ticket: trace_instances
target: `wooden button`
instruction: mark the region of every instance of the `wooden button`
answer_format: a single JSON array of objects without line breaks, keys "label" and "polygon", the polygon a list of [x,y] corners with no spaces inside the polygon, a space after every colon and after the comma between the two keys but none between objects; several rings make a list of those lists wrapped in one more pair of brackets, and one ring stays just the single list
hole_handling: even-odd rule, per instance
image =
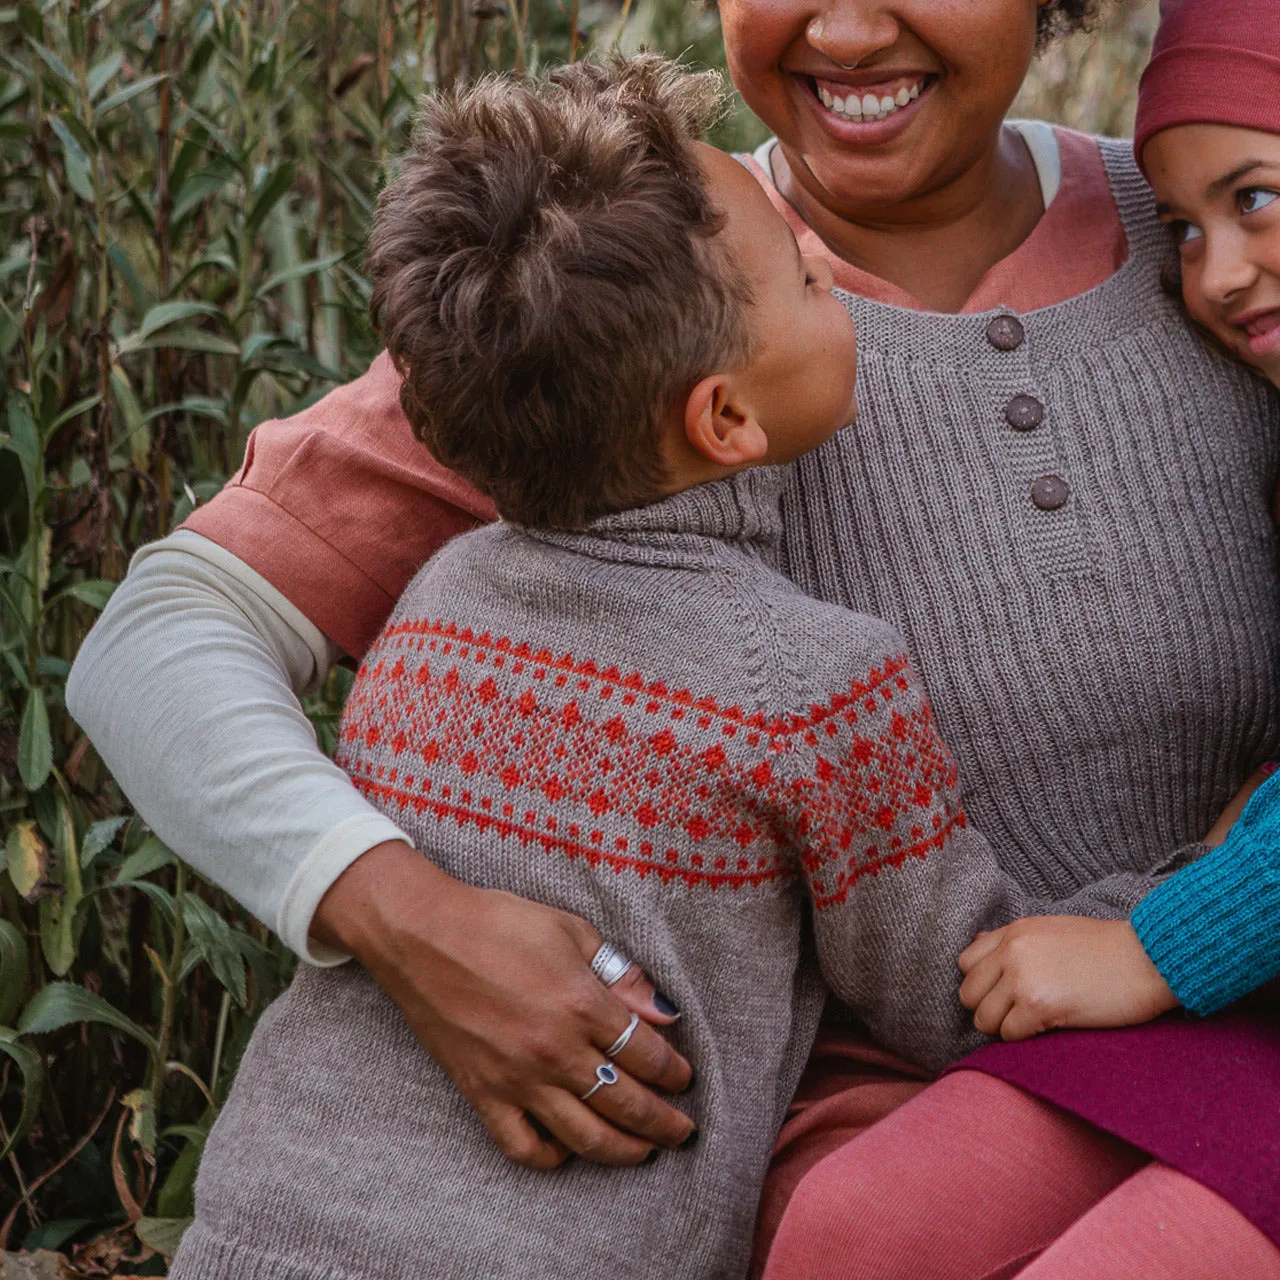
[{"label": "wooden button", "polygon": [[994,318],[987,327],[986,334],[988,341],[998,350],[1007,352],[1017,349],[1025,339],[1025,329],[1017,317],[1010,315],[1001,315]]},{"label": "wooden button", "polygon": [[1044,475],[1035,480],[1032,486],[1031,495],[1034,505],[1041,510],[1048,511],[1059,509],[1067,502],[1070,495],[1070,488],[1065,480],[1055,475]]},{"label": "wooden button", "polygon": [[1043,403],[1031,395],[1021,394],[1011,399],[1005,410],[1006,419],[1010,426],[1017,430],[1024,431],[1035,429],[1044,421],[1045,409]]}]

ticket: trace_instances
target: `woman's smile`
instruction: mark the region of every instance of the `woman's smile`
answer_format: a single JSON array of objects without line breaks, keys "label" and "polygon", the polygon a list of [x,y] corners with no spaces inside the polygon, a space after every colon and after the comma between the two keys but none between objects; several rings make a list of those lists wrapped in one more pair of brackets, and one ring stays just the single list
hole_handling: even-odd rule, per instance
[{"label": "woman's smile", "polygon": [[797,75],[793,77],[810,108],[833,135],[845,143],[872,145],[898,135],[916,113],[916,105],[922,96],[926,96],[937,81],[934,75],[911,73],[889,76],[877,73],[843,73],[836,76]]}]

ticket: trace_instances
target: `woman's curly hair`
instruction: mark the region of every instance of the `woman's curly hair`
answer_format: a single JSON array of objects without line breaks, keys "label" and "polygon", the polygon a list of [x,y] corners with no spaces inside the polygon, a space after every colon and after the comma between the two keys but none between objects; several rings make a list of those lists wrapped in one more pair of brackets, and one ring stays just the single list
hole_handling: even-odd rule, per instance
[{"label": "woman's curly hair", "polygon": [[1105,0],[1049,0],[1038,9],[1037,46],[1041,51],[1060,36],[1089,30],[1104,6]]}]

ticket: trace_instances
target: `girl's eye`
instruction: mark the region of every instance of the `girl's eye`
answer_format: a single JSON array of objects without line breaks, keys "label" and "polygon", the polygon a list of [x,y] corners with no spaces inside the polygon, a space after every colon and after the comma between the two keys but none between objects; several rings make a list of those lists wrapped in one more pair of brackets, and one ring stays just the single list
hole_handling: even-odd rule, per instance
[{"label": "girl's eye", "polygon": [[1203,231],[1195,224],[1185,220],[1174,220],[1168,224],[1176,243],[1180,246],[1185,246],[1198,239],[1203,238]]},{"label": "girl's eye", "polygon": [[1240,191],[1237,196],[1238,205],[1242,214],[1248,214],[1256,212],[1270,205],[1280,198],[1280,192],[1271,189],[1259,187],[1251,187]]}]

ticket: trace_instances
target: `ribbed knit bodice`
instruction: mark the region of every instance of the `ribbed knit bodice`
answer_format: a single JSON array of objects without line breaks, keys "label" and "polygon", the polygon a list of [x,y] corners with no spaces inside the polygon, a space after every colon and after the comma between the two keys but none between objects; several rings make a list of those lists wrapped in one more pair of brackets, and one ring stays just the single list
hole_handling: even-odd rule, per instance
[{"label": "ribbed knit bodice", "polygon": [[[1129,260],[1110,280],[1081,297],[1018,317],[1024,336],[987,332],[998,313],[938,316],[842,295],[859,328],[859,421],[797,466],[785,497],[784,571],[812,595],[891,620],[903,631],[960,769],[968,812],[1010,871],[1030,887],[1056,894],[1116,868],[1150,866],[1164,851],[1200,838],[1245,776],[1276,747],[1280,718],[1276,673],[1280,625],[1271,498],[1275,486],[1280,400],[1266,384],[1204,348],[1159,285],[1159,270],[1172,248],[1125,143],[1103,142],[1103,155],[1129,241]],[[1052,475],[1068,485],[1066,504],[1047,510],[1032,498],[1036,480]],[[1019,395],[1043,405],[1042,423],[1025,400],[1005,414]],[[1041,503],[1063,496],[1041,485]]]}]

